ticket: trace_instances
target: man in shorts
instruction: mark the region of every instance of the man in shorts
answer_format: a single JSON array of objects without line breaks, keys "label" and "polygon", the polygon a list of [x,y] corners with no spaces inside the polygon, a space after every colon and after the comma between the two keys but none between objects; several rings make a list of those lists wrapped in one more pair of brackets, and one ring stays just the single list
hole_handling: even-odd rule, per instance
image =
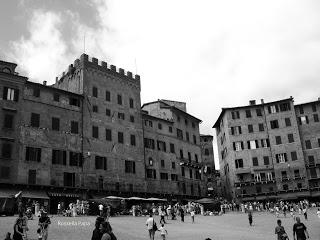
[{"label": "man in shorts", "polygon": [[149,236],[150,240],[154,240],[155,231],[154,226],[154,222],[155,224],[154,217],[153,219],[152,214],[150,214],[149,217],[146,222],[148,233],[149,231]]},{"label": "man in shorts", "polygon": [[296,240],[307,240],[305,239],[309,238],[309,234],[308,234],[306,226],[302,223],[301,224],[300,217],[296,217],[296,222],[293,227],[293,239]]}]

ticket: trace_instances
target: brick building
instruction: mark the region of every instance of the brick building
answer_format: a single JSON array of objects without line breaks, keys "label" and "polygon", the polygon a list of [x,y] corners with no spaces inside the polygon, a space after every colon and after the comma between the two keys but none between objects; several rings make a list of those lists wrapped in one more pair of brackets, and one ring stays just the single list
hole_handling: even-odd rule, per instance
[{"label": "brick building", "polygon": [[[310,182],[316,183],[312,187],[316,189],[317,176],[315,170],[311,170],[313,177],[311,181],[310,177],[311,173],[307,174],[306,163],[306,157],[309,156],[316,158],[316,150],[312,152],[306,149],[305,142],[311,139],[315,142],[317,133],[317,122],[307,122],[308,118],[299,114],[298,108],[302,108],[298,105],[294,106],[292,97],[274,102],[265,103],[261,99],[261,104],[257,104],[252,100],[248,106],[235,107],[233,108],[223,108],[221,113],[214,126],[216,130],[219,153],[220,168],[222,188],[222,193],[229,199],[239,198],[245,201],[250,200],[260,200],[281,198],[286,199],[292,199],[316,196],[316,193],[311,193]],[[307,104],[306,109],[309,115],[312,115],[311,105]],[[309,169],[315,169],[317,165],[315,164]],[[317,109],[320,104],[316,101]]]},{"label": "brick building", "polygon": [[[24,197],[38,200],[45,205],[51,204],[51,209],[60,201],[70,202],[80,198],[107,196],[105,195],[138,196],[145,197],[150,196],[174,198],[187,197],[199,197],[205,194],[204,180],[201,176],[201,156],[199,126],[200,120],[187,113],[184,103],[165,100],[146,104],[141,111],[140,88],[140,77],[116,67],[83,54],[60,75],[52,86],[31,82],[25,77],[20,76],[15,72],[16,64],[0,61],[0,122],[3,126],[0,130],[0,188],[7,192],[24,189]],[[150,149],[148,139],[154,138],[154,149]]]}]

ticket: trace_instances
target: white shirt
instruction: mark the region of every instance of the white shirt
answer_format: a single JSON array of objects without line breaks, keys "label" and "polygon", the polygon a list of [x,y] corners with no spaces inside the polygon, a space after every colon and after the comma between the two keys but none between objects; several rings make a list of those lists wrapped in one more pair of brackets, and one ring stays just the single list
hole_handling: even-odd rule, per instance
[{"label": "white shirt", "polygon": [[320,211],[318,209],[317,214],[320,219]]},{"label": "white shirt", "polygon": [[148,230],[153,229],[153,227],[154,219],[151,217],[149,217],[146,222],[147,228]]},{"label": "white shirt", "polygon": [[165,235],[166,233],[166,232],[165,228],[161,226],[159,229],[161,235]]},{"label": "white shirt", "polygon": [[58,203],[58,209],[62,208],[61,207],[60,203],[59,205]]},{"label": "white shirt", "polygon": [[100,211],[103,210],[103,205],[101,204],[100,203],[99,208]]},{"label": "white shirt", "polygon": [[195,216],[195,212],[193,211],[189,212],[191,213],[191,216]]}]

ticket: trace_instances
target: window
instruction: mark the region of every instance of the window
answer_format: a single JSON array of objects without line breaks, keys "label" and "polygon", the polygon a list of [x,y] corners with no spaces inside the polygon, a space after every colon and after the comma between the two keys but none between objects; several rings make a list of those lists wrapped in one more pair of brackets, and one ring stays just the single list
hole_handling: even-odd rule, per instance
[{"label": "window", "polygon": [[107,170],[107,161],[106,157],[96,156],[95,157],[95,169],[106,170]]},{"label": "window", "polygon": [[258,158],[257,157],[253,157],[252,160],[253,166],[258,166]]},{"label": "window", "polygon": [[271,130],[272,129],[280,128],[279,127],[278,120],[272,120],[274,121],[270,121]]},{"label": "window", "polygon": [[193,135],[193,143],[196,144],[197,144],[197,139],[195,135]]},{"label": "window", "polygon": [[153,159],[150,157],[148,160],[149,165],[152,166],[153,166]]},{"label": "window", "polygon": [[104,180],[102,176],[99,176],[98,181],[98,189],[103,190],[104,186],[104,182],[103,184]]},{"label": "window", "polygon": [[261,139],[261,147],[266,148],[270,147],[269,139]]},{"label": "window", "polygon": [[132,115],[130,115],[130,122],[134,123],[135,121],[134,116]]},{"label": "window", "polygon": [[199,170],[195,170],[195,179],[200,180],[201,180],[201,172],[200,174]]},{"label": "window", "polygon": [[80,107],[80,100],[77,98],[70,97],[69,99],[69,103],[70,105]]},{"label": "window", "polygon": [[72,166],[82,167],[83,160],[82,155],[81,153],[73,152],[69,152],[69,165]]},{"label": "window", "polygon": [[117,103],[120,105],[122,105],[122,97],[119,93],[117,96]]},{"label": "window", "polygon": [[281,176],[283,180],[288,178],[287,175],[287,171],[281,171]]},{"label": "window", "polygon": [[188,152],[188,157],[189,163],[191,160],[191,154],[192,153]]},{"label": "window", "polygon": [[242,133],[241,128],[241,126],[234,126],[236,127],[231,127],[231,134],[234,135],[240,135]]},{"label": "window", "polygon": [[98,106],[97,105],[93,105],[92,107],[92,111],[96,113],[98,113]]},{"label": "window", "polygon": [[195,124],[196,123],[192,122],[192,128],[195,128]]},{"label": "window", "polygon": [[318,147],[320,147],[320,138],[318,138]]},{"label": "window", "polygon": [[317,178],[318,176],[317,175],[316,168],[310,168],[310,177],[313,178]]},{"label": "window", "polygon": [[299,106],[299,110],[300,114],[304,114],[304,111],[303,106]]},{"label": "window", "polygon": [[145,148],[155,149],[155,141],[153,139],[145,138],[144,139],[144,144]]},{"label": "window", "polygon": [[118,112],[118,119],[125,120],[125,114],[120,112]]},{"label": "window", "polygon": [[260,132],[264,131],[264,124],[262,123],[260,124],[259,125],[259,130]]},{"label": "window", "polygon": [[76,121],[71,121],[71,133],[76,134],[80,133],[79,132],[79,123]]},{"label": "window", "polygon": [[231,111],[232,119],[240,119],[240,115],[239,111],[233,111],[232,113]]},{"label": "window", "polygon": [[193,177],[193,173],[192,169],[189,169],[189,178],[192,179]]},{"label": "window", "polygon": [[99,137],[99,128],[96,126],[92,126],[92,137],[98,139]]},{"label": "window", "polygon": [[256,193],[261,193],[262,191],[262,190],[261,186],[256,186]]},{"label": "window", "polygon": [[111,116],[111,110],[107,108],[106,109],[106,116]]},{"label": "window", "polygon": [[154,169],[147,169],[147,175],[146,173],[147,177],[147,178],[154,179],[156,179],[156,170]]},{"label": "window", "polygon": [[160,179],[163,180],[168,180],[168,173],[160,173]]},{"label": "window", "polygon": [[262,112],[261,109],[256,109],[256,112],[257,116],[262,116]]},{"label": "window", "polygon": [[205,156],[209,156],[209,149],[205,149]]},{"label": "window", "polygon": [[289,189],[287,184],[284,184],[283,186],[283,190],[287,191]]},{"label": "window", "polygon": [[198,156],[199,155],[195,154],[195,160],[198,164]]},{"label": "window", "polygon": [[319,122],[319,119],[318,114],[313,114],[314,122]]},{"label": "window", "polygon": [[35,185],[36,183],[36,170],[31,170],[31,168],[28,172],[28,184]]},{"label": "window", "polygon": [[190,142],[188,141],[190,141],[189,137],[189,133],[187,131],[186,133],[186,141]]},{"label": "window", "polygon": [[248,146],[248,149],[254,149],[258,148],[258,141],[256,140],[252,140],[247,142]]},{"label": "window", "polygon": [[249,110],[244,111],[246,112],[246,118],[251,118],[252,116],[251,115],[251,111]]},{"label": "window", "polygon": [[181,167],[181,174],[184,178],[185,174],[185,170],[184,167]]},{"label": "window", "polygon": [[67,159],[66,155],[66,151],[61,150],[57,150],[53,149],[52,152],[52,164],[66,165],[66,159]]},{"label": "window", "polygon": [[248,125],[248,132],[251,133],[253,132],[253,125],[249,124],[251,125]]},{"label": "window", "polygon": [[1,154],[2,158],[11,159],[12,153],[12,145],[9,143],[3,143],[2,146],[2,152]]},{"label": "window", "polygon": [[290,103],[286,102],[288,103],[282,103],[279,105],[280,109],[281,112],[286,111],[287,111],[291,110]]},{"label": "window", "polygon": [[294,176],[295,178],[299,178],[300,177],[300,173],[299,169],[295,169],[297,170],[294,170]]},{"label": "window", "polygon": [[129,104],[130,108],[134,108],[134,101],[131,97],[129,100]]},{"label": "window", "polygon": [[52,117],[52,130],[55,131],[59,131],[60,129],[60,119],[58,118]]},{"label": "window", "polygon": [[279,110],[278,106],[276,105],[270,105],[272,106],[268,106],[268,110],[269,114],[273,114],[278,112]]},{"label": "window", "polygon": [[92,90],[92,96],[97,98],[98,96],[98,91],[97,87],[93,87]]},{"label": "window", "polygon": [[5,179],[9,179],[10,177],[10,167],[7,167],[4,166],[0,167],[0,178]]},{"label": "window", "polygon": [[184,150],[180,149],[180,158],[183,159],[184,157],[183,151]]},{"label": "window", "polygon": [[270,164],[269,159],[269,157],[267,156],[265,156],[263,157],[264,161],[264,165],[269,165]]},{"label": "window", "polygon": [[11,88],[5,87],[3,89],[3,98],[4,100],[15,101],[17,102],[19,97],[19,91],[20,90]]},{"label": "window", "polygon": [[126,160],[125,163],[125,173],[130,173],[134,174],[136,173],[135,166],[135,162],[133,161]]},{"label": "window", "polygon": [[298,121],[300,125],[304,125],[309,123],[309,121],[308,116],[300,116],[299,118],[298,116]]},{"label": "window", "polygon": [[26,161],[31,161],[40,162],[41,160],[41,148],[26,147]]},{"label": "window", "polygon": [[294,138],[293,134],[288,134],[288,142],[290,143],[294,142]]},{"label": "window", "polygon": [[135,135],[130,135],[130,143],[132,146],[136,146],[136,139]]},{"label": "window", "polygon": [[75,187],[75,173],[72,173],[64,172],[64,186],[67,187]]},{"label": "window", "polygon": [[276,136],[275,139],[276,141],[276,145],[282,144],[281,136]]},{"label": "window", "polygon": [[310,166],[314,166],[315,165],[315,161],[314,156],[310,155],[309,157],[308,155],[308,163]]},{"label": "window", "polygon": [[53,101],[58,102],[59,102],[60,98],[60,94],[56,93],[54,93],[53,96]]},{"label": "window", "polygon": [[162,124],[160,123],[158,123],[158,129],[162,130],[160,129],[162,129]]},{"label": "window", "polygon": [[173,143],[170,143],[170,153],[175,153],[175,147]]},{"label": "window", "polygon": [[153,127],[153,125],[152,121],[148,120],[145,120],[145,126]]},{"label": "window", "polygon": [[182,184],[182,190],[183,194],[186,194],[186,186],[184,182]]},{"label": "window", "polygon": [[167,152],[166,151],[166,143],[162,141],[159,141],[158,139],[157,143],[157,147],[159,151]]},{"label": "window", "polygon": [[165,167],[165,161],[163,160],[161,160],[161,167]]},{"label": "window", "polygon": [[14,116],[10,114],[5,114],[4,119],[4,123],[3,128],[10,129],[14,128],[13,127],[13,122]]},{"label": "window", "polygon": [[39,127],[40,125],[40,114],[32,113],[31,114],[31,124],[30,122],[31,127]]},{"label": "window", "polygon": [[177,128],[177,138],[183,140],[183,134],[182,130]]},{"label": "window", "polygon": [[174,181],[178,181],[178,175],[176,174],[171,174],[171,180]]},{"label": "window", "polygon": [[110,101],[111,100],[111,96],[110,91],[106,91],[105,94],[105,99],[106,101]]},{"label": "window", "polygon": [[291,160],[294,161],[298,159],[297,156],[297,155],[296,151],[292,151],[294,152],[291,152]]},{"label": "window", "polygon": [[287,162],[287,157],[286,153],[282,153],[280,154],[276,154],[276,162],[278,163],[282,163]]},{"label": "window", "polygon": [[173,130],[172,126],[169,126],[169,132],[172,133],[173,131]]},{"label": "window", "polygon": [[238,168],[243,168],[243,159],[236,159],[235,162],[235,167]]},{"label": "window", "polygon": [[234,142],[233,145],[235,151],[239,151],[243,150],[243,142],[241,141],[237,141],[239,142]]},{"label": "window", "polygon": [[297,183],[297,188],[300,189],[302,188],[302,183]]},{"label": "window", "polygon": [[106,129],[106,141],[112,141],[112,133],[111,129]]},{"label": "window", "polygon": [[118,132],[118,143],[122,143],[123,145],[124,141],[124,137],[123,132]]},{"label": "window", "polygon": [[273,172],[267,172],[267,179],[268,181],[272,181],[274,179],[275,173]]},{"label": "window", "polygon": [[310,140],[307,140],[305,141],[306,149],[312,149],[311,141]]},{"label": "window", "polygon": [[316,104],[312,104],[312,111],[315,112],[317,111]]},{"label": "window", "polygon": [[176,166],[175,162],[170,163],[173,165],[171,165],[172,169],[176,169]]},{"label": "window", "polygon": [[285,123],[286,127],[290,127],[291,126],[291,122],[290,118],[285,118]]}]

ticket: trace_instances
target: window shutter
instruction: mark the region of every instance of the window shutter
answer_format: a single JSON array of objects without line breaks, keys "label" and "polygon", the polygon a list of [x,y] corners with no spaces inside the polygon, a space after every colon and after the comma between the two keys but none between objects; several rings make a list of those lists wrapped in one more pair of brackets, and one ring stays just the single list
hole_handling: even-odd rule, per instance
[{"label": "window shutter", "polygon": [[261,141],[261,147],[264,148],[265,146],[264,147],[264,142],[262,138]]},{"label": "window shutter", "polygon": [[255,140],[256,148],[259,148],[258,140]]},{"label": "window shutter", "polygon": [[29,154],[30,156],[29,152],[29,148],[27,146],[26,151],[26,159],[24,160],[29,161]]},{"label": "window shutter", "polygon": [[244,150],[244,145],[242,141],[241,142],[241,149]]},{"label": "window shutter", "polygon": [[66,151],[63,151],[63,165],[66,165]]},{"label": "window shutter", "polygon": [[19,98],[19,91],[20,90],[16,89],[14,91],[14,101],[16,101],[17,102]]},{"label": "window shutter", "polygon": [[272,107],[268,106],[268,111],[270,115],[271,112],[271,108]]},{"label": "window shutter", "polygon": [[277,105],[275,105],[276,112],[279,112],[279,106]]},{"label": "window shutter", "polygon": [[231,135],[234,135],[234,127],[231,127]]},{"label": "window shutter", "polygon": [[306,117],[306,123],[309,124],[309,121],[308,116],[304,116]]},{"label": "window shutter", "polygon": [[236,150],[236,144],[237,143],[233,142],[233,148],[235,152]]},{"label": "window shutter", "polygon": [[242,134],[241,127],[241,126],[238,127],[239,133],[240,134]]},{"label": "window shutter", "polygon": [[279,163],[279,155],[276,155],[276,162]]},{"label": "window shutter", "polygon": [[103,158],[104,162],[104,170],[107,170],[107,161],[106,157]]},{"label": "window shutter", "polygon": [[4,87],[3,90],[3,99],[6,100],[7,100],[8,88],[9,87]]},{"label": "window shutter", "polygon": [[270,147],[270,144],[269,139],[266,139],[267,147]]},{"label": "window shutter", "polygon": [[40,162],[41,162],[41,148],[39,148],[38,151],[38,157],[37,161]]},{"label": "window shutter", "polygon": [[234,112],[231,112],[232,116],[232,119],[235,119]]},{"label": "window shutter", "polygon": [[300,126],[302,124],[301,119],[302,118],[298,117],[298,122]]},{"label": "window shutter", "polygon": [[132,161],[133,173],[136,173],[135,168],[135,163],[136,162]]},{"label": "window shutter", "polygon": [[247,141],[248,150],[249,149],[251,149],[250,145],[250,141]]}]

